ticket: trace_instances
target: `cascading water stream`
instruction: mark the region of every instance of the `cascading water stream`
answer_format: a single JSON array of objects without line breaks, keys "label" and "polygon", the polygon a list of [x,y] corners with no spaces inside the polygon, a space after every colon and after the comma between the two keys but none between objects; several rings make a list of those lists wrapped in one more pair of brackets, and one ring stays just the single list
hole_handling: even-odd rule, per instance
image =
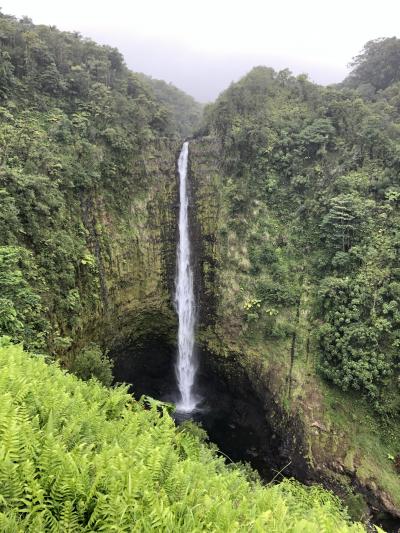
[{"label": "cascading water stream", "polygon": [[195,410],[198,402],[193,390],[197,368],[197,364],[194,351],[194,339],[196,319],[193,274],[191,262],[191,249],[189,235],[188,200],[187,183],[187,172],[189,144],[184,142],[178,161],[178,168],[180,183],[179,235],[179,240],[177,248],[177,268],[176,281],[175,304],[178,315],[179,324],[178,329],[178,356],[176,366],[176,374],[179,392],[181,397],[176,406],[177,412],[184,413],[190,413]]}]

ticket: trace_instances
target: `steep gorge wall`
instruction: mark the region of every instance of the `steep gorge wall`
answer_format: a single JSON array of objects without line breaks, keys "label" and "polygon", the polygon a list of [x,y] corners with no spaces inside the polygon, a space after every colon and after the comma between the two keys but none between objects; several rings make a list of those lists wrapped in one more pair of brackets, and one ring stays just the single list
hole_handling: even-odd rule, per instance
[{"label": "steep gorge wall", "polygon": [[228,178],[221,168],[221,147],[216,138],[211,136],[192,140],[190,154],[190,175],[193,192],[193,217],[196,230],[194,245],[194,253],[199,291],[200,321],[198,337],[201,348],[201,366],[203,373],[219,375],[232,397],[241,393],[241,387],[258,402],[265,428],[259,427],[260,432],[267,430],[264,438],[270,441],[264,443],[264,452],[274,450],[275,458],[270,457],[271,464],[278,470],[286,465],[286,474],[291,474],[305,481],[309,475],[303,431],[298,412],[286,412],[282,402],[281,393],[285,386],[284,375],[265,345],[263,353],[257,352],[249,341],[247,324],[243,313],[241,279],[248,271],[246,256],[246,229],[242,227],[235,232],[229,222],[231,203]]},{"label": "steep gorge wall", "polygon": [[110,209],[105,198],[101,196],[87,196],[83,201],[84,222],[88,232],[91,251],[96,258],[99,276],[99,297],[95,313],[89,308],[78,343],[84,345],[89,339],[98,342],[111,351],[130,345],[138,344],[150,335],[154,337],[161,336],[173,343],[176,323],[172,300],[175,265],[176,241],[177,184],[176,173],[176,154],[180,143],[161,143],[145,161],[145,184],[125,200],[124,213],[117,213]]},{"label": "steep gorge wall", "polygon": [[[220,143],[213,136],[192,140],[190,152],[190,174],[193,195],[194,243],[199,292],[200,312],[199,343],[201,347],[203,372],[218,374],[233,397],[241,386],[246,390],[246,383],[250,383],[250,393],[260,402],[267,437],[276,441],[260,447],[260,453],[269,453],[272,449],[275,470],[285,467],[285,475],[293,475],[305,482],[321,482],[341,496],[349,505],[354,516],[367,515],[370,511],[375,516],[381,512],[400,517],[400,509],[397,505],[396,483],[383,470],[368,468],[378,457],[369,447],[357,450],[358,442],[353,440],[354,422],[349,421],[337,426],[333,420],[324,396],[327,392],[316,371],[316,355],[307,341],[307,302],[300,302],[300,323],[297,328],[296,364],[292,379],[292,393],[288,398],[288,374],[290,367],[291,335],[281,339],[267,338],[269,316],[259,315],[255,323],[246,307],[250,299],[252,279],[249,257],[248,242],[265,215],[267,207],[256,203],[250,207],[240,221],[232,221],[232,208],[237,199],[231,196],[230,178],[222,171]],[[336,410],[351,401],[336,391]],[[294,320],[297,311],[293,308],[285,311],[285,321]],[[268,233],[262,237],[268,242]]]}]

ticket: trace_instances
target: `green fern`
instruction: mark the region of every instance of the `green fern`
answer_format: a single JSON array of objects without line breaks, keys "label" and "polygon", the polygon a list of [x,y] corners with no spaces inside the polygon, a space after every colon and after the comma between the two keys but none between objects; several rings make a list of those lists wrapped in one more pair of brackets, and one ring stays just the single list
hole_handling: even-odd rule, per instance
[{"label": "green fern", "polygon": [[360,524],[351,524],[335,497],[318,487],[308,488],[289,480],[277,485],[264,487],[255,482],[250,483],[239,469],[226,467],[222,459],[190,431],[178,430],[165,409],[160,417],[160,405],[155,401],[148,410],[127,394],[126,388],[106,389],[96,382],[83,382],[64,372],[55,364],[47,365],[42,358],[28,356],[19,345],[0,347],[0,531],[7,533],[132,532],[152,532],[179,533],[211,531],[216,532],[335,532],[364,531]]}]

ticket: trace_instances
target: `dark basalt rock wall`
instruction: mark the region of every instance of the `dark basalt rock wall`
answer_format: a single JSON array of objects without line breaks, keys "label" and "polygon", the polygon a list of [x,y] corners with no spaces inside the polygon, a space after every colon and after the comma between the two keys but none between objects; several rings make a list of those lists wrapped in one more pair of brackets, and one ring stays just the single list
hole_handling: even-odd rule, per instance
[{"label": "dark basalt rock wall", "polygon": [[[198,377],[198,393],[203,399],[200,410],[195,414],[194,419],[202,424],[211,439],[231,461],[246,461],[259,471],[264,479],[269,480],[282,470],[284,475],[293,475],[305,481],[307,477],[307,466],[302,453],[300,435],[295,435],[300,429],[295,420],[288,421],[266,387],[261,390],[255,389],[245,370],[234,357],[223,359],[208,352],[200,350],[199,357],[201,362]],[[145,394],[161,400],[174,402],[177,398],[177,389],[174,368],[176,348],[169,338],[155,333],[135,344],[120,346],[110,353],[115,361],[114,374],[116,382],[124,382],[130,384],[132,392],[137,399]]]},{"label": "dark basalt rock wall", "polygon": [[201,363],[199,375],[199,391],[204,399],[204,412],[199,414],[199,418],[210,436],[210,440],[216,443],[232,461],[247,461],[259,472],[263,479],[270,480],[275,477],[293,475],[299,479],[306,481],[308,470],[302,447],[301,426],[296,419],[289,419],[275,400],[268,386],[268,379],[255,385],[251,379],[237,354],[222,358],[208,351],[202,351],[200,359]]}]

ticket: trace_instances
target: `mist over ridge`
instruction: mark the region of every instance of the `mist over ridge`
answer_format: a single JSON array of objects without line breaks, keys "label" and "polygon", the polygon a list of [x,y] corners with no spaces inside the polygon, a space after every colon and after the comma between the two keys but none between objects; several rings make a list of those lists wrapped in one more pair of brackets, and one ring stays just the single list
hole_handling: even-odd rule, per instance
[{"label": "mist over ridge", "polygon": [[63,31],[76,31],[93,40],[119,49],[131,70],[170,82],[200,102],[213,101],[232,81],[236,81],[257,65],[269,66],[278,71],[288,68],[296,75],[306,73],[312,81],[324,85],[341,82],[348,73],[347,65],[368,40],[396,34],[399,8],[392,0],[382,0],[379,11],[372,5],[363,5],[361,10],[358,2],[350,3],[340,0],[336,3],[335,8],[328,11],[317,0],[305,0],[301,3],[285,0],[273,6],[259,0],[250,0],[245,4],[223,0],[216,3],[206,0],[200,6],[188,4],[184,6],[177,0],[166,3],[155,0],[147,4],[128,4],[122,0],[115,0],[112,11],[105,1],[79,3],[75,0],[64,5],[43,0],[33,3],[26,0],[2,0],[2,11],[18,17],[29,16],[35,24],[53,25]]}]

